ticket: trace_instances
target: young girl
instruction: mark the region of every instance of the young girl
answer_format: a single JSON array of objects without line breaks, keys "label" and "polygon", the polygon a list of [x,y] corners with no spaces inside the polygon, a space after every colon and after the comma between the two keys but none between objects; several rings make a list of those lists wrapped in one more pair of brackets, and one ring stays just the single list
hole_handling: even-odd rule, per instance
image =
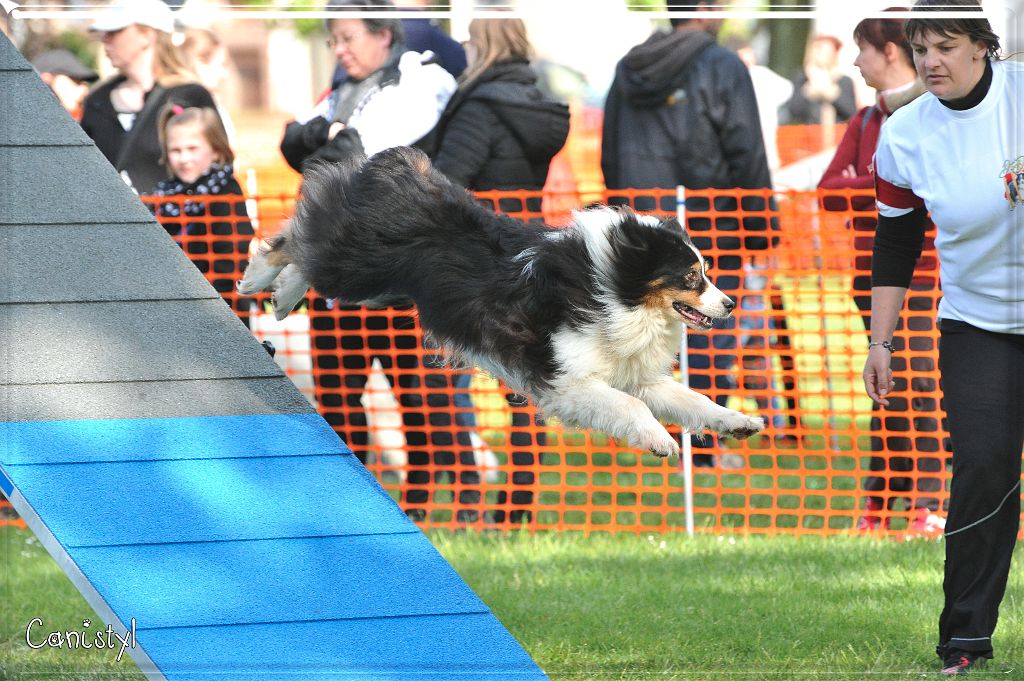
[{"label": "young girl", "polygon": [[[153,191],[154,196],[181,197],[176,200],[161,202],[156,208],[159,221],[222,295],[243,319],[248,315],[249,301],[240,299],[234,293],[234,282],[238,280],[247,263],[246,257],[254,231],[249,221],[241,187],[233,174],[234,156],[221,120],[213,108],[183,107],[173,105],[162,111],[158,130],[163,154],[162,160],[173,177],[158,182]],[[192,200],[185,197],[225,197],[224,201]],[[208,218],[227,218],[215,221]]]}]

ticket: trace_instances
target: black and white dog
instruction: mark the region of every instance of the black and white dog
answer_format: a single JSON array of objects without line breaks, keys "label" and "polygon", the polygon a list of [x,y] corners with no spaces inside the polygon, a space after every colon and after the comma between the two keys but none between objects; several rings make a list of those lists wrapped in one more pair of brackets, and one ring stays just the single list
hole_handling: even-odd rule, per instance
[{"label": "black and white dog", "polygon": [[672,380],[670,370],[680,339],[680,322],[703,332],[731,313],[736,304],[709,281],[704,260],[678,222],[603,207],[577,212],[572,225],[562,228],[527,224],[481,207],[467,191],[451,184],[419,150],[395,147],[349,164],[321,164],[306,171],[295,216],[265,252],[253,259],[237,289],[244,296],[273,288],[276,316],[283,319],[313,286],[321,295],[348,304],[382,306],[410,300],[416,304],[423,329],[457,361],[477,366],[530,397],[541,411],[570,425],[602,431],[631,445],[664,456],[679,453],[679,445],[657,419],[681,425],[688,432],[709,430],[742,440],[764,429],[763,420],[724,408]]}]

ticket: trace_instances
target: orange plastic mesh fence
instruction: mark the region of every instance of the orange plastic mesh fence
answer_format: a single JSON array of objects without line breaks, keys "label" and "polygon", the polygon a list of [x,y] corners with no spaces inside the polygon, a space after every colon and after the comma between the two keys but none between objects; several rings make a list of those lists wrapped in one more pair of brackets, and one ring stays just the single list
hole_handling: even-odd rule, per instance
[{"label": "orange plastic mesh fence", "polygon": [[25,529],[27,526],[24,520],[17,515],[9,501],[5,499],[2,493],[0,493],[0,527],[7,526],[11,526]]},{"label": "orange plastic mesh fence", "polygon": [[[895,369],[898,393],[892,409],[874,413],[860,381],[868,340],[858,303],[864,306],[873,221],[872,200],[852,191],[777,194],[767,203],[767,191],[691,191],[688,214],[691,235],[713,263],[718,284],[740,300],[733,323],[705,334],[690,332],[690,384],[719,403],[767,418],[765,435],[741,442],[709,438],[693,443],[695,527],[712,532],[827,534],[869,530],[881,533],[940,533],[948,494],[949,456],[937,391],[937,266],[932,249],[922,259],[896,340]],[[669,532],[685,528],[683,478],[678,460],[663,460],[616,443],[602,434],[562,429],[484,373],[443,369],[439,350],[425,347],[414,309],[342,307],[313,295],[282,324],[275,321],[262,296],[242,301],[226,283],[239,279],[252,243],[277,231],[293,205],[293,197],[254,198],[248,201],[250,219],[217,217],[159,218],[258,337],[278,346],[277,361],[409,514],[426,526],[597,532]],[[486,205],[524,219],[566,224],[574,197],[527,192],[485,192],[478,196]],[[668,216],[675,211],[674,191],[630,190],[603,193],[602,200]]]},{"label": "orange plastic mesh fence", "polygon": [[831,151],[837,145],[844,135],[847,126],[845,123],[833,125],[783,125],[778,127],[776,137],[781,166],[787,165],[827,150]]}]

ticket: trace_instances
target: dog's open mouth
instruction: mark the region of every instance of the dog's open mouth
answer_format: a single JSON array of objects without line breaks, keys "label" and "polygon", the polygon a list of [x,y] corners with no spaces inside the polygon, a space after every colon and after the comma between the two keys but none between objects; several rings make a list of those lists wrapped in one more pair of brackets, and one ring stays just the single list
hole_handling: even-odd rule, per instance
[{"label": "dog's open mouth", "polygon": [[713,324],[712,318],[681,302],[675,300],[673,307],[686,323],[696,328],[704,330],[710,329]]}]

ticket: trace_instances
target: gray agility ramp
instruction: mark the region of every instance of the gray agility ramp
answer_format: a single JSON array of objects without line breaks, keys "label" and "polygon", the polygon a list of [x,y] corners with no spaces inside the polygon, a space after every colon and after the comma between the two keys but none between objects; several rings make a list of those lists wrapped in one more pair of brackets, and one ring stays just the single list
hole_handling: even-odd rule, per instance
[{"label": "gray agility ramp", "polygon": [[0,488],[101,618],[121,635],[134,628],[138,645],[129,652],[149,678],[176,681],[207,679],[545,679],[544,674],[324,422],[121,180],[7,40],[0,34]]}]

